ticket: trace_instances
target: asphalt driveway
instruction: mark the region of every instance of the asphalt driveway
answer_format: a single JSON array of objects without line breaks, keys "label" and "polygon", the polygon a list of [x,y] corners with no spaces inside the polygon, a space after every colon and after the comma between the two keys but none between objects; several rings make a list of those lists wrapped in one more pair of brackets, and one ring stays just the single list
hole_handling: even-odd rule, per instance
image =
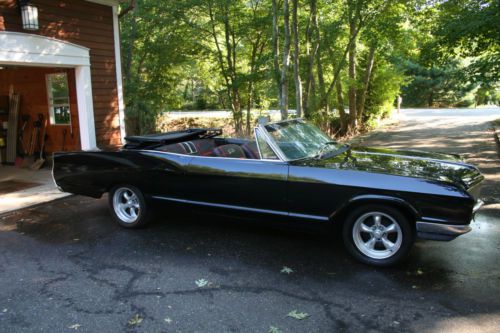
[{"label": "asphalt driveway", "polygon": [[[428,149],[465,153],[470,161],[478,164],[488,178],[482,195],[487,199],[487,205],[478,215],[472,232],[449,243],[418,241],[407,263],[395,268],[378,269],[360,264],[351,259],[343,249],[338,238],[319,233],[263,227],[266,221],[246,222],[185,212],[165,212],[148,228],[141,230],[124,230],[115,225],[108,215],[106,198],[98,200],[75,196],[0,217],[0,332],[243,332],[428,331],[497,332],[500,325],[500,166],[489,122],[499,111],[482,111],[474,117],[451,111],[440,111],[430,115],[424,110],[407,110],[398,126],[365,139],[365,144]],[[286,315],[294,311],[306,317],[300,320]]]}]

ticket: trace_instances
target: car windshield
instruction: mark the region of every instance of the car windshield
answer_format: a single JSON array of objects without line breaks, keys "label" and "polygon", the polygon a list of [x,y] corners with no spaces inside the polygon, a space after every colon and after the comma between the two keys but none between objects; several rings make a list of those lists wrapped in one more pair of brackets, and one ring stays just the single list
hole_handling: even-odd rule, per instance
[{"label": "car windshield", "polygon": [[329,151],[338,149],[342,146],[334,142],[323,132],[317,127],[301,119],[297,119],[281,122],[268,124],[263,126],[284,154],[287,160],[293,160],[320,156]]}]

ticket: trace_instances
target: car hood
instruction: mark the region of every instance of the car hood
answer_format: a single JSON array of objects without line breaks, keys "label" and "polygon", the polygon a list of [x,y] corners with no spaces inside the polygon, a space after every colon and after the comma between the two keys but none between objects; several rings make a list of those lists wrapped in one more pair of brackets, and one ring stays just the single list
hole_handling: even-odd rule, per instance
[{"label": "car hood", "polygon": [[353,170],[420,178],[457,184],[467,189],[478,183],[484,178],[480,173],[476,167],[464,163],[458,155],[447,154],[414,150],[395,150],[380,148],[352,147],[340,154],[330,157],[327,156],[321,159],[309,159],[300,162],[310,166],[336,169]]}]

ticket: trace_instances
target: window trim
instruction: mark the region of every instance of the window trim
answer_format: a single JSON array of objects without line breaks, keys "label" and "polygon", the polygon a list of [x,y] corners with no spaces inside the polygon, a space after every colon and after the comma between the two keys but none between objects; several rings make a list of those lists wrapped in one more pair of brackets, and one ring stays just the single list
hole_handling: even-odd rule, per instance
[{"label": "window trim", "polygon": [[[56,72],[52,73],[49,73],[45,75],[46,82],[47,98],[49,118],[49,124],[52,126],[72,126],[72,121],[71,117],[72,111],[70,98],[69,85],[68,74],[65,72]],[[62,74],[66,77],[67,90],[68,89],[67,103],[54,103],[55,98],[52,95],[52,89],[51,76],[57,75]],[[55,119],[55,115],[54,108],[57,106],[67,106],[69,110],[69,123],[60,124],[56,123]]]},{"label": "window trim", "polygon": [[271,149],[276,155],[280,161],[282,161],[286,162],[287,160],[284,154],[283,153],[276,144],[274,140],[271,138],[262,124],[261,124],[257,127],[255,127],[254,131],[255,139],[261,158],[261,160],[268,160],[266,159],[262,159],[262,157],[257,137],[257,132],[262,133],[264,139]]}]

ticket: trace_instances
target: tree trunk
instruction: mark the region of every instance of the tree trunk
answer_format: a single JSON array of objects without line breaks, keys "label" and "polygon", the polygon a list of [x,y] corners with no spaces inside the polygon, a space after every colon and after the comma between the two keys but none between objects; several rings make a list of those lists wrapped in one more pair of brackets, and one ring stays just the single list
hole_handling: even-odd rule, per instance
[{"label": "tree trunk", "polygon": [[340,131],[339,133],[341,136],[346,134],[348,128],[349,120],[346,113],[345,112],[345,106],[342,89],[341,81],[337,79],[336,83],[337,99],[337,108],[339,113],[340,121]]},{"label": "tree trunk", "polygon": [[279,52],[279,34],[278,15],[277,0],[272,0],[272,41],[273,63],[274,77],[276,85],[278,92],[278,104],[281,108],[282,100],[282,96],[280,80],[280,75]]},{"label": "tree trunk", "polygon": [[217,52],[217,57],[218,63],[220,67],[221,73],[224,79],[226,87],[226,91],[228,96],[228,101],[232,104],[233,99],[232,95],[231,86],[229,80],[229,76],[224,63],[224,60],[218,37],[216,30],[215,16],[213,10],[211,3],[209,1],[208,6],[211,25],[211,32],[213,37]]},{"label": "tree trunk", "polygon": [[246,121],[246,135],[250,137],[251,131],[251,109],[253,100],[254,90],[254,80],[255,80],[254,76],[257,70],[257,66],[256,62],[257,60],[257,56],[261,56],[264,48],[265,42],[261,44],[260,42],[262,34],[259,34],[256,40],[252,44],[252,48],[250,66],[250,79],[248,83],[248,91]]},{"label": "tree trunk", "polygon": [[[349,12],[349,23],[350,27],[349,36],[349,41],[345,48],[342,56],[337,66],[333,76],[333,79],[330,83],[325,95],[322,99],[321,104],[325,104],[332,92],[340,75],[340,72],[343,68],[345,64],[347,55],[354,48],[354,61],[355,59],[356,41],[358,33],[359,33],[362,27],[366,24],[366,20],[362,20],[360,17],[360,7],[362,4],[362,2],[353,3],[353,0],[348,0]],[[355,71],[355,64],[354,66],[354,73]],[[386,2],[390,4],[390,1]]]},{"label": "tree trunk", "polygon": [[349,24],[350,44],[348,53],[349,71],[348,69],[349,81],[348,95],[349,101],[349,108],[350,126],[352,130],[356,130],[357,126],[356,89],[356,42],[355,38],[356,30],[356,14],[355,16],[354,11],[353,5],[351,0],[349,11]]},{"label": "tree trunk", "polygon": [[233,100],[232,102],[233,116],[235,127],[235,131],[237,136],[241,136],[243,128],[242,123],[242,116],[240,99],[239,95],[239,91],[235,88],[233,91]]},{"label": "tree trunk", "polygon": [[376,48],[375,45],[371,45],[370,47],[365,70],[362,89],[360,90],[358,98],[359,98],[358,104],[358,108],[357,112],[358,122],[361,123],[365,108],[365,103],[371,77],[374,62],[375,52]]},{"label": "tree trunk", "polygon": [[284,0],[284,38],[283,59],[280,84],[281,86],[281,103],[280,108],[282,121],[288,118],[288,79],[287,74],[289,65],[290,45],[290,24],[289,20],[290,16],[289,5],[289,0]]},{"label": "tree trunk", "polygon": [[248,91],[247,107],[246,118],[246,134],[249,138],[251,131],[251,110],[253,99],[253,82],[252,80],[249,84]]},{"label": "tree trunk", "polygon": [[[310,117],[312,110],[312,100],[315,94],[314,61],[315,63],[318,42],[315,37],[318,29],[317,12],[317,0],[310,0],[310,17],[308,27],[306,34],[306,44],[308,48],[308,71],[306,79],[305,89],[303,99],[304,110],[304,114],[306,117]],[[310,51],[308,45],[312,45]]]},{"label": "tree trunk", "polygon": [[294,46],[293,60],[294,64],[294,74],[296,98],[296,106],[297,116],[300,117],[302,116],[302,85],[300,75],[299,60],[299,56],[300,52],[299,45],[298,21],[297,14],[298,0],[293,0],[292,17],[292,30]]},{"label": "tree trunk", "polygon": [[236,81],[236,72],[235,68],[236,60],[236,53],[234,49],[235,45],[234,40],[234,33],[232,30],[229,20],[228,7],[223,7],[222,19],[224,28],[225,44],[226,54],[224,58],[216,29],[215,17],[211,3],[209,2],[208,7],[211,26],[211,31],[217,51],[217,58],[226,86],[228,97],[231,105],[236,135],[242,135],[242,119],[240,95],[239,88]]}]

